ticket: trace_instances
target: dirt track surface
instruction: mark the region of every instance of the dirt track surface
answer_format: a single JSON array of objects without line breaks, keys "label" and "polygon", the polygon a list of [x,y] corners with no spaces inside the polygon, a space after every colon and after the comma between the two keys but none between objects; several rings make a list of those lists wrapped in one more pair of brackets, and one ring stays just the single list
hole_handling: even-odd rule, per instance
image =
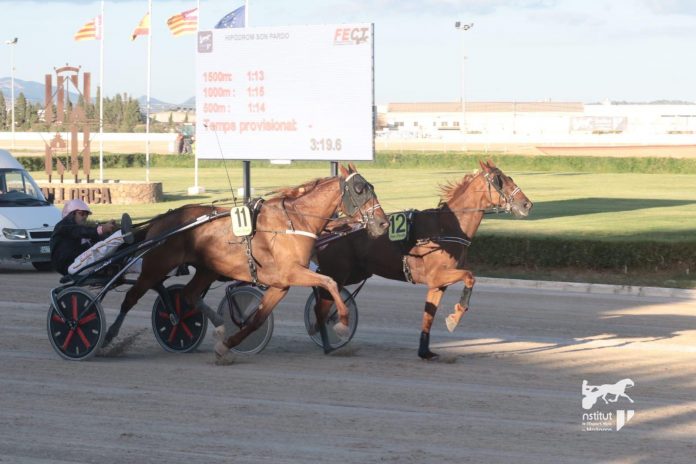
[{"label": "dirt track surface", "polygon": [[[424,288],[378,280],[368,283],[358,298],[360,321],[355,339],[342,351],[326,357],[305,334],[302,316],[307,289],[294,289],[275,311],[276,326],[272,341],[263,353],[224,365],[215,365],[210,331],[199,352],[185,355],[166,353],[157,344],[150,330],[150,309],[154,296],[148,295],[129,315],[113,350],[86,362],[65,362],[54,353],[46,335],[47,291],[57,283],[57,275],[4,267],[0,272],[0,463],[390,463],[570,463],[609,462],[614,463],[693,462],[696,451],[696,301],[512,289],[491,285],[476,287],[471,309],[453,335],[444,330],[444,318],[459,297],[459,287],[448,290],[436,320],[431,347],[443,356],[440,362],[421,362],[416,355]],[[581,384],[584,378],[592,385],[614,383],[625,378],[634,379],[635,387],[627,391],[634,403],[622,398],[600,410],[633,409],[636,413],[621,431],[587,432],[582,430]],[[112,293],[105,302],[107,320],[112,322],[123,294]],[[205,299],[215,306],[222,295],[220,287]]]}]

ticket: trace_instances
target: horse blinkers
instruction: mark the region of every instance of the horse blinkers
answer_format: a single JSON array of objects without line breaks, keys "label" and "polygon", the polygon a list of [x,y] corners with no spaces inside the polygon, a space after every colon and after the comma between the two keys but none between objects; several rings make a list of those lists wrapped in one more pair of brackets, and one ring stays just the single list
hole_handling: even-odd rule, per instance
[{"label": "horse blinkers", "polygon": [[368,182],[358,173],[354,172],[345,179],[340,178],[341,198],[343,211],[346,216],[352,217],[359,212],[361,217],[360,223],[369,226],[368,229],[374,232],[375,236],[385,232],[387,226],[382,227],[381,221],[379,224],[375,221],[374,211],[381,206],[376,204],[365,211],[361,209],[369,200],[376,200],[373,186]]}]

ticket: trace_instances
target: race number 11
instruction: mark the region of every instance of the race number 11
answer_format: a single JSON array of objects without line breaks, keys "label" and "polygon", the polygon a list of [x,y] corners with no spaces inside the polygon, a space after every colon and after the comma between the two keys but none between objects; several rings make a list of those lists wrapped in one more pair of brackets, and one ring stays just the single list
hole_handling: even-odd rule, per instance
[{"label": "race number 11", "polygon": [[235,207],[230,210],[230,214],[232,223],[232,229],[234,234],[239,237],[251,235],[252,231],[250,209],[246,206],[239,207]]}]

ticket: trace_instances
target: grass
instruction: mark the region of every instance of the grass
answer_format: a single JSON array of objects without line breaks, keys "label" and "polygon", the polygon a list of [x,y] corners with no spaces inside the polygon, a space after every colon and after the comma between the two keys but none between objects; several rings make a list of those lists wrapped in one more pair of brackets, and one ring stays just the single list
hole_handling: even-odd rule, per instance
[{"label": "grass", "polygon": [[[531,216],[524,220],[516,220],[507,215],[489,215],[484,220],[478,234],[507,236],[524,235],[614,241],[653,241],[677,244],[696,241],[696,174],[685,168],[686,173],[574,172],[566,164],[563,171],[527,170],[515,169],[525,161],[510,162],[513,168],[509,169],[505,162],[498,160],[498,164],[521,188],[534,203]],[[411,208],[422,209],[435,206],[439,199],[437,185],[460,177],[477,167],[473,159],[467,159],[459,169],[439,166],[408,167],[408,162],[397,169],[364,163],[358,166],[366,178],[374,184],[381,203],[387,212]],[[128,211],[136,221],[147,219],[166,210],[190,203],[207,203],[217,199],[232,198],[226,170],[219,163],[208,166],[201,162],[200,184],[206,188],[206,194],[193,197],[187,195],[186,190],[193,185],[193,170],[189,168],[153,166],[150,173],[151,180],[163,182],[165,201],[157,204],[135,205],[93,205],[95,220],[119,218],[122,212]],[[696,287],[696,280],[683,271],[602,273],[580,269],[485,269],[475,269],[476,274],[497,277],[523,278],[611,283],[623,285],[646,285],[691,288]],[[252,166],[251,179],[256,195],[266,194],[281,187],[299,184],[313,178],[329,176],[329,163],[295,163],[291,166],[273,166],[256,162]],[[106,177],[125,180],[144,180],[144,168],[108,168],[105,172]],[[234,192],[243,182],[239,163],[230,163],[229,175]],[[36,179],[46,178],[43,172],[33,172]],[[626,165],[614,164],[622,169],[634,165],[629,159]]]},{"label": "grass", "polygon": [[[649,240],[675,242],[695,239],[696,223],[696,175],[620,173],[616,174],[586,173],[507,172],[535,204],[531,216],[525,220],[516,220],[505,214],[486,216],[479,233],[493,234],[553,236],[610,240]],[[183,168],[167,168],[153,167],[150,173],[151,180],[164,182],[165,202],[141,205],[97,205],[93,207],[96,220],[117,217],[126,210],[138,221],[184,204],[203,202],[232,197],[224,168],[201,168],[199,177],[201,185],[205,186],[207,193],[195,197],[187,196],[186,189],[193,184],[192,170]],[[385,169],[363,166],[361,171],[374,185],[384,208],[387,212],[411,208],[422,209],[435,206],[438,201],[437,184],[446,181],[460,178],[464,172],[444,169]],[[265,194],[283,186],[299,184],[309,179],[329,175],[328,168],[257,168],[252,169],[252,183],[256,195]],[[138,168],[107,169],[107,177],[128,180],[144,180],[144,171]],[[234,191],[241,186],[241,169],[228,170]],[[43,173],[32,173],[40,179]]]}]

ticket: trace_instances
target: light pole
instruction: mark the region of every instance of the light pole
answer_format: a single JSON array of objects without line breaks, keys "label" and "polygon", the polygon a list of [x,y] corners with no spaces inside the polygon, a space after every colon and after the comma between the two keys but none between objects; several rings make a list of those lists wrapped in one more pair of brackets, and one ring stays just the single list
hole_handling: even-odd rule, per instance
[{"label": "light pole", "polygon": [[5,41],[5,45],[6,44],[11,46],[11,110],[12,145],[12,149],[15,150],[15,98],[14,87],[15,89],[14,80],[15,69],[14,64],[14,50],[18,40],[17,36],[13,39]]},{"label": "light pole", "polygon": [[473,27],[474,23],[465,24],[457,20],[454,27],[462,33],[462,53],[461,76],[461,101],[462,123],[460,129],[463,141],[466,139],[466,112],[465,105],[466,107],[465,88],[465,65],[466,61],[464,33]]}]

